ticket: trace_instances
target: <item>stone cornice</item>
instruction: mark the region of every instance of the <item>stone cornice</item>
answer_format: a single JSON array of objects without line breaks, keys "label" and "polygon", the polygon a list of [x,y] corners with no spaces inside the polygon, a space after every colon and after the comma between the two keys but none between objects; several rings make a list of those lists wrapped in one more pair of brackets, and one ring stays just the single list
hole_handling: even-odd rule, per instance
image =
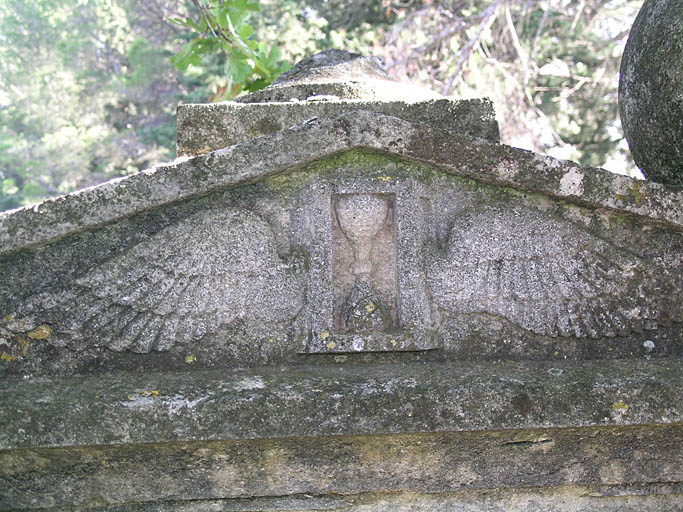
[{"label": "stone cornice", "polygon": [[432,166],[444,172],[484,182],[542,194],[591,208],[604,209],[678,227],[683,226],[683,189],[613,174],[601,169],[582,167],[572,162],[554,159],[504,145],[373,112],[351,111],[331,119],[313,119],[289,129],[195,157],[181,159],[136,174],[0,215],[0,254],[50,242],[69,235],[167,204],[205,195],[217,189],[241,186],[349,150],[364,149],[402,157]]}]

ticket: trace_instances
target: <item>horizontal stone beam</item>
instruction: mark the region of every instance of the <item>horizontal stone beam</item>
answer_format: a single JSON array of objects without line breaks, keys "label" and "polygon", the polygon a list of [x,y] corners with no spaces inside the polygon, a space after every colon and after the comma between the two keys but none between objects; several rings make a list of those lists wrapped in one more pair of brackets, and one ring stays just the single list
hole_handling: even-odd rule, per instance
[{"label": "horizontal stone beam", "polygon": [[682,493],[683,467],[673,461],[683,460],[683,430],[680,425],[643,426],[434,433],[358,436],[302,437],[232,441],[206,441],[12,450],[0,452],[0,510],[12,510],[48,507],[51,512],[71,510],[122,511],[203,511],[330,510],[363,512],[468,510],[472,511],[525,510],[529,511],[554,510],[590,511],[611,510],[673,510]]},{"label": "horizontal stone beam", "polygon": [[186,441],[450,431],[474,431],[604,425],[663,424],[683,422],[683,405],[679,397],[683,384],[680,359],[659,360],[625,360],[570,362],[472,362],[356,365],[349,364],[294,367],[286,372],[277,368],[247,371],[201,371],[167,374],[105,374],[97,376],[5,380],[0,383],[0,449]]},{"label": "horizontal stone beam", "polygon": [[466,135],[499,142],[499,132],[492,103],[487,99],[467,100],[458,100],[450,98],[416,101],[383,101],[337,100],[273,103],[247,103],[227,102],[208,104],[186,104],[178,107],[177,154],[190,156],[202,154],[286,129],[315,117],[320,118],[333,118],[349,111],[360,110],[392,116],[414,123],[428,125]]}]

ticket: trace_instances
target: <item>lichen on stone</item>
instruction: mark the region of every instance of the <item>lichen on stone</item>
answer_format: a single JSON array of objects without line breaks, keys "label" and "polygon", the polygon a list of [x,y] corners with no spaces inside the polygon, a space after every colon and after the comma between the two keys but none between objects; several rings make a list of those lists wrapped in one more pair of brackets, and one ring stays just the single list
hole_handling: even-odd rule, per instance
[{"label": "lichen on stone", "polygon": [[36,340],[44,340],[50,338],[52,334],[52,328],[48,325],[44,324],[32,330],[26,334],[30,338]]}]

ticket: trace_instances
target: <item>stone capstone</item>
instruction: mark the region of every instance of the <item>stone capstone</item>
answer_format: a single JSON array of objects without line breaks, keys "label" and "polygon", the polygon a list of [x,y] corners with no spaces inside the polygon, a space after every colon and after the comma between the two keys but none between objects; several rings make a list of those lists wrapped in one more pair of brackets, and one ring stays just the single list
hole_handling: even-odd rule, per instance
[{"label": "stone capstone", "polygon": [[492,103],[487,99],[461,100],[443,97],[429,90],[391,80],[384,71],[378,59],[339,50],[328,50],[304,59],[267,88],[232,101],[215,104],[185,104],[178,108],[177,154],[192,156],[208,152],[324,118],[330,118],[349,111],[366,111],[380,113],[414,122],[494,141],[499,141],[499,131]]},{"label": "stone capstone", "polygon": [[390,79],[384,70],[381,62],[378,58],[359,55],[345,51],[332,49],[305,58],[288,71],[284,73],[270,86],[262,90],[236,99],[238,103],[288,102],[297,101],[334,99],[343,100],[388,101],[408,100],[415,101],[443,98],[441,95],[428,89],[407,83],[400,83]]},{"label": "stone capstone", "polygon": [[673,185],[683,185],[683,3],[679,0],[646,0],[633,24],[621,63],[619,89],[619,98],[622,126],[635,162],[640,167],[647,179]]},{"label": "stone capstone", "polygon": [[382,80],[391,80],[385,71],[379,58],[372,56],[365,56],[343,50],[329,49],[324,51],[304,58],[287,71],[281,74],[275,81],[274,85],[296,82],[312,82],[324,79],[342,81],[371,77]]},{"label": "stone capstone", "polygon": [[350,111],[376,112],[415,123],[422,124],[496,142],[499,142],[499,130],[492,103],[487,99],[458,100],[453,98],[428,99],[419,101],[411,100],[376,101],[340,99],[335,97],[312,101],[295,101],[260,103],[247,103],[227,102],[212,104],[187,104],[179,106],[177,117],[178,128],[177,141],[177,156],[194,156],[237,144],[253,138],[279,132],[307,122],[312,123],[319,119],[328,119]]}]

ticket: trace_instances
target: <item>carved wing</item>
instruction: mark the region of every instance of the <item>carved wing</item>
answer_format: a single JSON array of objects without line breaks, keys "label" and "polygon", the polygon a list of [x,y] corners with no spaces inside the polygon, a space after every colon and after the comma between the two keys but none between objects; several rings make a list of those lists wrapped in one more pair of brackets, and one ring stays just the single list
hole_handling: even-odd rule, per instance
[{"label": "carved wing", "polygon": [[291,322],[303,305],[302,282],[294,270],[280,259],[276,251],[273,233],[268,225],[254,214],[244,210],[225,209],[218,211],[204,211],[163,230],[124,254],[94,268],[76,282],[74,289],[59,298],[43,295],[34,299],[30,308],[37,312],[61,307],[66,325],[59,326],[77,338],[92,337],[112,350],[144,353],[153,350],[167,350],[175,344],[184,344],[212,333],[238,319],[254,322]]},{"label": "carved wing", "polygon": [[[662,303],[662,281],[644,261],[568,223],[559,223],[536,213],[488,213],[463,217],[451,231],[445,257],[435,257],[429,266],[428,281],[434,302],[440,307],[455,314],[487,313],[503,317],[521,328],[542,335],[588,337],[594,338],[621,335],[653,325],[659,318],[680,316],[681,312],[664,311],[672,305]],[[661,288],[651,294],[647,287]]]}]

